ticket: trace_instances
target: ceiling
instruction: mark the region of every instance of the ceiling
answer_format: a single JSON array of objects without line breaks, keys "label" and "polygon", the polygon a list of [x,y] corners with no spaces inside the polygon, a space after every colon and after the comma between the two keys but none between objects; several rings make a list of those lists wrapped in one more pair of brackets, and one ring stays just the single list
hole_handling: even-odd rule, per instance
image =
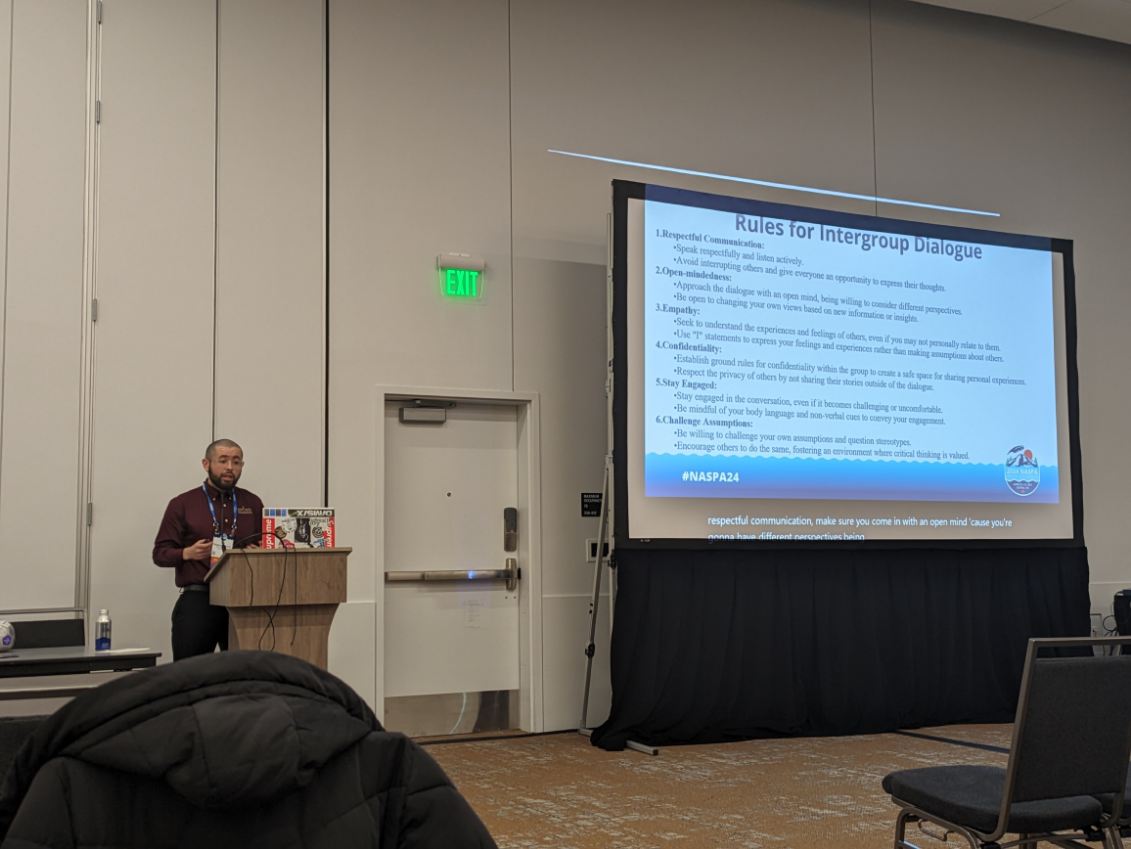
[{"label": "ceiling", "polygon": [[1131,44],[1131,0],[914,0],[922,3],[975,13],[1011,19],[1113,41]]}]

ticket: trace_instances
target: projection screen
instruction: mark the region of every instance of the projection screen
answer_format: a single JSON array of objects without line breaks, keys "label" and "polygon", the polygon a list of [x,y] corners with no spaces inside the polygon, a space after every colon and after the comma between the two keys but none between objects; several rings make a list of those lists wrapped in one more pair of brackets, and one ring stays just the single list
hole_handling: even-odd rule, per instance
[{"label": "projection screen", "polygon": [[1070,241],[863,216],[617,181],[613,185],[613,282],[615,530],[617,545],[903,543],[1076,544],[1081,536],[1072,253]]}]

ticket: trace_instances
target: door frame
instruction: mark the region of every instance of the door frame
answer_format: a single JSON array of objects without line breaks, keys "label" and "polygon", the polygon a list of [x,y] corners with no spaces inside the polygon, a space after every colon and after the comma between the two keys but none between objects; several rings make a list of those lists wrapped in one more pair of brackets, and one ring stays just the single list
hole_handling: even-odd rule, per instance
[{"label": "door frame", "polygon": [[385,548],[386,449],[385,412],[388,403],[415,399],[510,407],[516,410],[518,441],[516,452],[517,465],[518,555],[522,577],[519,583],[519,729],[534,733],[544,731],[542,640],[542,609],[541,564],[542,560],[540,402],[538,393],[435,387],[378,385],[375,394],[375,445],[374,586],[376,626],[374,630],[375,706],[380,716],[384,715],[385,687],[385,648],[384,629],[386,553]]}]

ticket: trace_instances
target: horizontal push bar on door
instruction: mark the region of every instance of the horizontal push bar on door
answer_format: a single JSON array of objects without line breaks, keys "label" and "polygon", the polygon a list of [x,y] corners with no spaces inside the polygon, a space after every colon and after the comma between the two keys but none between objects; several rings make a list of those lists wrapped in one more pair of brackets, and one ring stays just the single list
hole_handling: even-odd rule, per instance
[{"label": "horizontal push bar on door", "polygon": [[480,581],[505,581],[508,592],[517,588],[517,582],[521,577],[521,571],[517,566],[516,558],[506,558],[506,568],[490,570],[441,570],[419,571],[391,571],[385,573],[385,583],[471,582]]}]

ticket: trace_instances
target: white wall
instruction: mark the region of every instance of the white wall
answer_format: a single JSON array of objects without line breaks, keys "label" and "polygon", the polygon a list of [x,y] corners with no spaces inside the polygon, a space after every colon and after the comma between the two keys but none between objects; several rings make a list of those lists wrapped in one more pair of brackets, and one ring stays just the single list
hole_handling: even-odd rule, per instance
[{"label": "white wall", "polygon": [[306,0],[240,0],[220,3],[217,31],[216,159],[216,293],[215,434],[246,440],[247,482],[270,506],[322,503],[325,377],[324,132],[325,97],[323,4]]},{"label": "white wall", "polygon": [[[336,0],[330,4],[330,350],[329,495],[352,546],[349,591],[358,638],[350,625],[337,639],[353,644],[373,627],[374,662],[384,657],[383,630],[373,624],[385,601],[381,562],[385,543],[377,535],[384,488],[375,444],[384,416],[374,387],[381,385],[496,391],[513,389],[512,302],[510,247],[510,185],[508,148],[507,5],[503,0],[431,3]],[[435,266],[437,253],[471,252],[487,259],[483,297],[479,303],[448,303],[440,297]],[[381,702],[382,682],[374,681],[377,702]]]},{"label": "white wall", "polygon": [[[351,555],[350,598],[335,623],[330,665],[369,698],[376,699],[381,581],[376,520],[383,485],[375,443],[377,385],[539,393],[541,408],[544,720],[548,730],[577,723],[592,577],[581,546],[597,525],[579,516],[579,492],[599,490],[605,445],[605,241],[610,179],[620,177],[795,203],[814,203],[813,197],[556,157],[547,147],[1002,212],[998,228],[1075,239],[1086,526],[1097,608],[1131,575],[1122,555],[1122,483],[1131,471],[1120,424],[1128,417],[1125,319],[1131,308],[1123,251],[1131,214],[1131,175],[1124,142],[1131,137],[1131,47],[897,0],[716,0],[704,4],[533,0],[328,0],[328,67],[321,1],[107,0],[101,45],[56,96],[57,76],[19,72],[41,50],[31,18],[82,47],[88,0],[13,0],[10,159],[5,175],[12,185],[7,232],[3,407],[0,411],[0,551],[29,525],[18,491],[44,502],[68,498],[67,531],[88,486],[96,504],[91,539],[51,536],[58,557],[90,561],[90,603],[113,608],[118,639],[167,649],[173,578],[147,563],[164,500],[198,481],[198,454],[214,433],[242,440],[248,455],[247,485],[270,501],[321,500],[324,477]],[[78,460],[83,406],[55,415],[78,390],[63,361],[84,355],[82,243],[59,242],[82,227],[85,69],[102,76],[96,213],[85,224],[98,250],[93,285],[105,304],[94,342],[94,469],[87,477]],[[33,356],[44,340],[23,330],[39,319],[28,264],[51,268],[52,303],[70,303],[60,362],[43,392],[12,366]],[[435,287],[434,257],[445,250],[479,254],[487,259],[486,298],[478,304],[444,303]],[[27,181],[46,155],[20,117],[50,108],[71,132],[68,170],[50,170],[50,193]],[[593,719],[607,706],[607,638],[602,632]],[[29,598],[52,604],[59,589],[22,571]],[[877,211],[864,201],[828,200],[821,204],[857,213]],[[923,221],[980,226],[955,214],[921,212]],[[29,459],[49,423],[50,464]],[[30,526],[45,535],[55,525],[33,513]],[[287,364],[260,381],[263,363]]]},{"label": "white wall", "polygon": [[199,459],[211,429],[213,415],[215,218],[215,10],[212,4],[110,0],[105,5],[100,52],[96,57],[102,113],[97,136],[94,289],[100,305],[94,336],[93,444],[90,489],[94,520],[90,532],[90,598],[93,609],[108,608],[114,618],[114,638],[121,645],[151,645],[168,653],[169,616],[175,596],[172,571],[151,567],[153,536],[168,499],[200,482]]},{"label": "white wall", "polygon": [[5,66],[5,184],[6,230],[0,364],[3,376],[0,388],[0,572],[6,587],[4,608],[74,606],[74,578],[79,537],[80,445],[80,389],[82,382],[86,301],[84,294],[84,183],[86,161],[87,21],[85,5],[59,0],[32,3],[15,1],[0,6],[5,41],[0,60]]},{"label": "white wall", "polygon": [[[1075,256],[1080,414],[1085,525],[1091,571],[1093,610],[1110,613],[1113,591],[1131,585],[1131,561],[1125,555],[1125,481],[1131,472],[1131,460],[1120,449],[1131,408],[1131,381],[1121,363],[1127,355],[1126,317],[1131,314],[1131,289],[1124,249],[1131,231],[1131,170],[1127,156],[1131,117],[1131,47],[1023,25],[887,0],[875,23],[877,157],[880,193],[938,200],[1002,212],[995,229],[1073,239]],[[925,220],[964,224],[956,216],[924,215]]]}]

